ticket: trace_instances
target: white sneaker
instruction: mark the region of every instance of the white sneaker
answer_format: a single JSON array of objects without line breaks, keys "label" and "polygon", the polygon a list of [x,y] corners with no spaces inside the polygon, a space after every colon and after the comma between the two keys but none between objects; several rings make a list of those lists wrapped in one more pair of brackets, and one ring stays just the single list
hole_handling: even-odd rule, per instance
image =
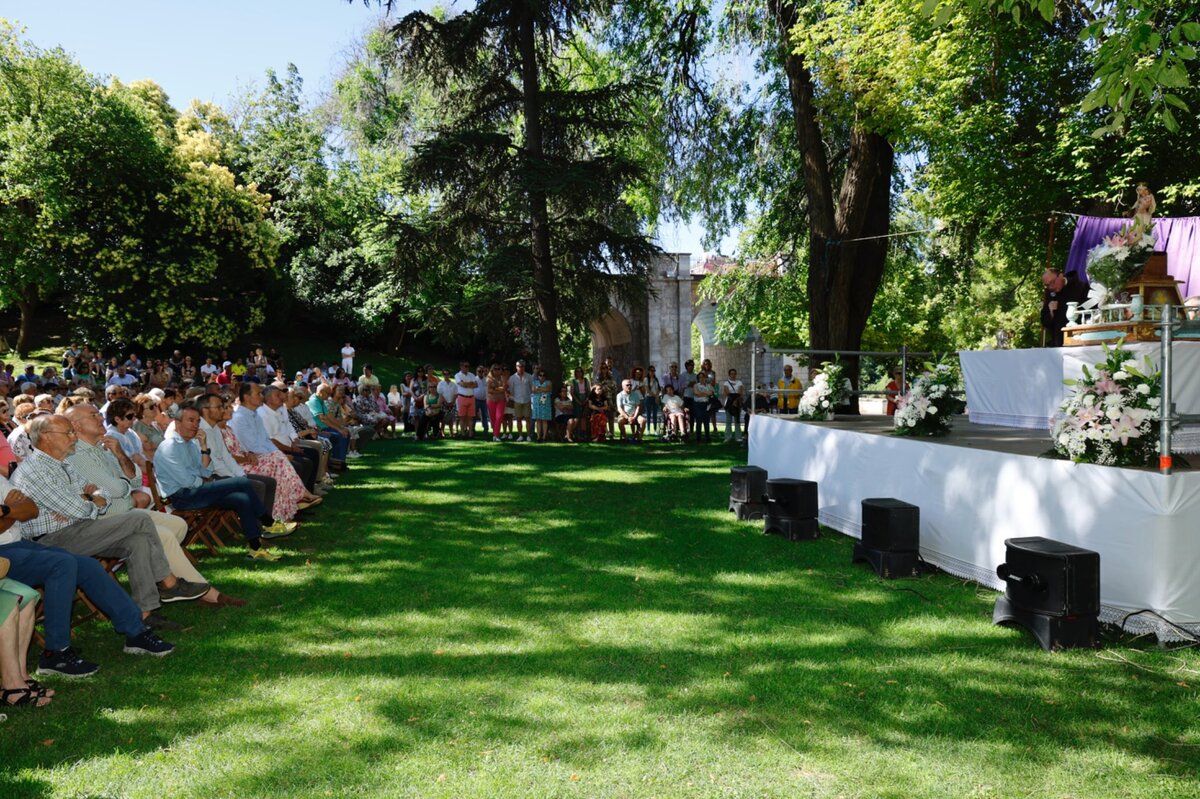
[{"label": "white sneaker", "polygon": [[347,459],[357,459],[362,457],[361,453],[357,451],[351,451],[347,453]]},{"label": "white sneaker", "polygon": [[493,437],[492,440],[495,443],[500,443],[501,441],[501,439],[497,437]]},{"label": "white sneaker", "polygon": [[524,442],[528,440],[526,436],[522,436],[517,439],[517,440],[521,442]]}]

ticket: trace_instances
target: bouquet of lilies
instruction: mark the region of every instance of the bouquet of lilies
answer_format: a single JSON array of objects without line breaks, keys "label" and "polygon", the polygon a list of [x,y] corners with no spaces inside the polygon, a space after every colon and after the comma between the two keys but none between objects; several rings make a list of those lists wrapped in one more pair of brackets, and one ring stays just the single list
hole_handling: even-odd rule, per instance
[{"label": "bouquet of lilies", "polygon": [[1084,366],[1082,379],[1064,381],[1074,387],[1073,395],[1064,402],[1051,424],[1051,434],[1056,452],[1076,462],[1120,466],[1142,466],[1150,462],[1156,451],[1157,440],[1153,432],[1160,408],[1161,375],[1145,355],[1140,363],[1132,359],[1119,346],[1113,349],[1105,348],[1106,360],[1091,370]]},{"label": "bouquet of lilies", "polygon": [[850,381],[844,377],[844,368],[839,362],[826,362],[799,399],[798,408],[798,415],[801,420],[819,421],[831,419],[836,406],[847,401],[851,394],[852,388]]},{"label": "bouquet of lilies", "polygon": [[1102,294],[1108,298],[1121,290],[1144,266],[1155,245],[1153,226],[1145,227],[1135,223],[1127,226],[1111,236],[1105,238],[1102,243],[1088,251],[1086,263],[1088,279],[1095,295],[1097,286],[1102,287]]},{"label": "bouquet of lilies", "polygon": [[956,365],[945,362],[934,364],[926,363],[922,372],[913,382],[910,391],[896,399],[897,409],[894,419],[895,435],[924,436],[941,436],[950,433],[953,415],[962,413],[966,405],[962,398],[961,379]]}]

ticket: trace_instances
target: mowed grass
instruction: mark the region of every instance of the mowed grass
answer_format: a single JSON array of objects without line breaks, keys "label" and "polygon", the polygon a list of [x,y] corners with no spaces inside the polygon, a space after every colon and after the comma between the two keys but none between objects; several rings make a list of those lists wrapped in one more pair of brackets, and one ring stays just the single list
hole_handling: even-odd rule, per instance
[{"label": "mowed grass", "polygon": [[162,661],[125,656],[108,626],[89,625],[77,642],[104,670],[88,683],[55,683],[62,692],[47,711],[12,711],[0,730],[0,796],[209,797],[837,797],[1196,797],[1200,747],[1200,657],[1123,643],[1103,650],[1044,654],[1027,635],[990,624],[994,593],[943,575],[886,583],[850,561],[851,540],[835,534],[803,544],[762,536],[759,525],[737,522],[726,510],[729,467],[745,459],[734,447],[583,446],[377,442],[286,547],[285,562],[249,566],[236,548],[201,565],[216,585],[250,600],[244,609],[170,608],[190,629],[171,635],[179,651]]}]

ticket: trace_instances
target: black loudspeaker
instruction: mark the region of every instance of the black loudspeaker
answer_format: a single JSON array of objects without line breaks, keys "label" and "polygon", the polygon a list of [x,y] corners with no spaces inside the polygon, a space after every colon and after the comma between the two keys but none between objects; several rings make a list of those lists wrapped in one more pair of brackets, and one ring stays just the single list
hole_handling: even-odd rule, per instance
[{"label": "black loudspeaker", "polygon": [[730,474],[731,483],[730,490],[730,502],[753,503],[761,503],[765,501],[768,478],[768,472],[760,467],[750,466],[731,467]]},{"label": "black loudspeaker", "polygon": [[1100,562],[1099,553],[1041,537],[1006,539],[1006,561],[997,568],[997,575],[1006,582],[1005,594],[1014,607],[1057,617],[1098,614],[1100,607]]},{"label": "black loudspeaker", "polygon": [[784,478],[771,478],[766,481],[766,492],[771,504],[771,513],[784,518],[801,519],[816,519],[818,515],[818,487],[816,482],[803,480]]},{"label": "black loudspeaker", "polygon": [[919,548],[919,507],[893,498],[869,498],[862,500],[861,507],[862,516],[861,541],[863,547],[886,552],[916,552]]},{"label": "black loudspeaker", "polygon": [[1040,537],[1006,539],[1006,561],[997,568],[997,575],[1006,582],[1006,593],[997,599],[993,615],[994,624],[1021,626],[1032,633],[1044,650],[1098,646],[1100,573],[1099,553]]},{"label": "black loudspeaker", "polygon": [[812,540],[820,537],[818,522],[816,518],[794,518],[777,514],[773,505],[771,505],[764,516],[764,534],[769,535],[773,534],[780,535],[792,541],[807,540]]}]

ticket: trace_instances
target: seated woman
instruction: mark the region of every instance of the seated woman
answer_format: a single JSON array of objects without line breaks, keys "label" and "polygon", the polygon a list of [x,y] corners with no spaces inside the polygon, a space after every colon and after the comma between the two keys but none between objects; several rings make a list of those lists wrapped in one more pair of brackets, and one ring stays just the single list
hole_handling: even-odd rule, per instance
[{"label": "seated woman", "polygon": [[590,436],[593,441],[604,441],[608,428],[608,415],[610,407],[605,387],[599,383],[591,387],[588,393],[585,407],[589,414],[590,424]]},{"label": "seated woman", "polygon": [[565,385],[560,388],[559,395],[554,400],[554,419],[555,425],[565,431],[564,436],[565,442],[574,443],[572,436],[579,420],[575,413],[575,405],[570,396],[569,388]]},{"label": "seated woman", "polygon": [[145,450],[142,439],[133,429],[133,425],[138,416],[136,407],[132,401],[124,398],[111,400],[105,410],[105,424],[107,433],[116,439],[125,453],[138,467],[144,474],[146,470]]},{"label": "seated woman", "polygon": [[662,409],[668,433],[676,434],[682,438],[687,438],[687,419],[683,399],[675,393],[675,387],[669,384],[664,389],[662,400]]},{"label": "seated woman", "polygon": [[35,680],[31,679],[27,667],[27,656],[35,625],[35,609],[40,597],[37,591],[21,583],[6,578],[9,565],[8,559],[0,558],[0,709],[19,706],[42,707],[50,703],[53,691],[43,687]]},{"label": "seated woman", "polygon": [[133,401],[137,417],[132,426],[133,430],[141,437],[143,445],[143,451],[147,460],[152,460],[155,451],[164,439],[166,427],[170,424],[170,419],[163,414],[161,404],[157,397],[152,394],[138,394]]}]

